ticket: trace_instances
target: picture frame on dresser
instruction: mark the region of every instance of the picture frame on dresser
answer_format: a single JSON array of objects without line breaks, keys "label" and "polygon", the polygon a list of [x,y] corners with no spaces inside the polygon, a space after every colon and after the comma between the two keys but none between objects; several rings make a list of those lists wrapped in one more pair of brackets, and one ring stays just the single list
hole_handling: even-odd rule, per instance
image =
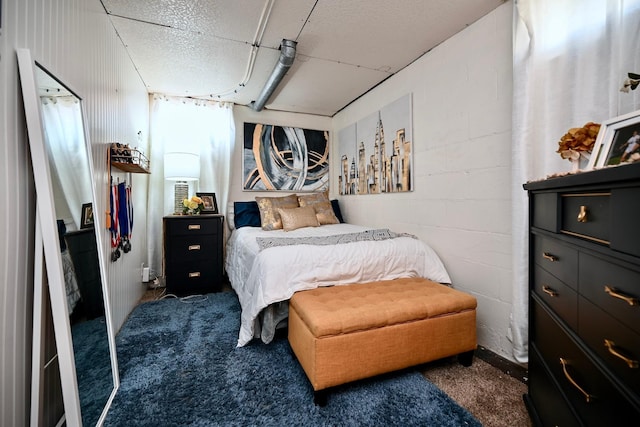
[{"label": "picture frame on dresser", "polygon": [[201,214],[218,214],[218,208],[216,198],[216,193],[198,192],[195,194],[203,200],[204,208],[201,212]]},{"label": "picture frame on dresser", "polygon": [[589,165],[587,169],[600,168],[619,165],[623,164],[632,163],[631,155],[637,153],[638,160],[640,160],[640,109],[633,112],[613,118],[603,122],[592,151]]}]

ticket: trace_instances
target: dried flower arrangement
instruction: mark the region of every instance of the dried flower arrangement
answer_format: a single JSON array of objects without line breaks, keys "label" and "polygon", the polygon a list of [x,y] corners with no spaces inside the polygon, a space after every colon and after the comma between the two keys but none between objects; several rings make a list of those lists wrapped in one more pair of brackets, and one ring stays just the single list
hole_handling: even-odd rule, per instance
[{"label": "dried flower arrangement", "polygon": [[579,159],[582,154],[591,153],[593,147],[601,125],[593,122],[588,122],[583,127],[577,128],[572,128],[559,140],[559,147],[557,151],[563,159],[568,159],[574,161]]}]

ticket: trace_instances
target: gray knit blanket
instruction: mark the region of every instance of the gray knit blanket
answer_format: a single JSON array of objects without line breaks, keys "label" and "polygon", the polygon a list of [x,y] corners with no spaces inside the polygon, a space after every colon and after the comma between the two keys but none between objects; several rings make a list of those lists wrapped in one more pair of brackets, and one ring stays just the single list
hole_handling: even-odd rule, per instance
[{"label": "gray knit blanket", "polygon": [[397,233],[393,232],[388,229],[375,229],[360,232],[323,236],[295,237],[294,238],[280,237],[268,238],[270,237],[256,237],[259,248],[261,251],[268,248],[281,246],[298,245],[312,245],[321,246],[351,243],[365,241],[379,241],[392,239],[402,237],[418,238],[413,235],[405,233]]}]

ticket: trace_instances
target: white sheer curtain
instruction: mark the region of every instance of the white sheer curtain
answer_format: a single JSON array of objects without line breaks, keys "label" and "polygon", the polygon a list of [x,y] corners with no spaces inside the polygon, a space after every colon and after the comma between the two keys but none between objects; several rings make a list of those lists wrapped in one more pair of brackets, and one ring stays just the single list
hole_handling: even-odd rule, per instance
[{"label": "white sheer curtain", "polygon": [[53,186],[58,219],[64,219],[66,223],[71,217],[76,229],[80,229],[81,209],[83,204],[92,202],[92,190],[90,181],[85,182],[76,180],[78,176],[90,176],[82,119],[82,114],[79,100],[71,95],[61,97],[41,97],[41,102],[43,118],[43,126],[46,138],[51,170],[55,185]]},{"label": "white sheer curtain", "polygon": [[581,126],[590,121],[599,122],[640,108],[638,92],[626,94],[619,91],[628,72],[640,73],[640,0],[516,0],[514,10],[514,102],[513,133],[513,217],[512,224],[514,280],[513,307],[510,330],[516,360],[523,362],[528,360],[527,338],[528,298],[527,294],[528,268],[528,202],[522,184],[529,180],[542,179],[548,174],[569,171],[571,164],[556,153],[559,139],[569,128]]},{"label": "white sheer curtain", "polygon": [[164,180],[164,152],[184,151],[200,154],[200,179],[190,186],[190,197],[198,191],[215,193],[219,212],[225,214],[227,204],[230,180],[230,168],[235,132],[232,104],[186,98],[171,97],[160,95],[152,95],[150,126],[150,161],[151,169],[148,205],[148,257],[150,268],[158,274],[162,274],[162,216],[174,213],[174,182]]}]

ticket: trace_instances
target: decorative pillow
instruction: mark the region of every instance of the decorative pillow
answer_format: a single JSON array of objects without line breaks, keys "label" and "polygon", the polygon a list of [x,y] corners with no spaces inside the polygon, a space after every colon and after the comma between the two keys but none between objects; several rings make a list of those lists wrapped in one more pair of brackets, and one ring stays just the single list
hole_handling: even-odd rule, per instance
[{"label": "decorative pillow", "polygon": [[234,225],[236,229],[248,226],[251,227],[261,227],[261,220],[260,211],[257,202],[253,201],[246,202],[234,202]]},{"label": "decorative pillow", "polygon": [[261,221],[261,225],[262,229],[267,231],[279,229],[282,229],[282,223],[278,209],[281,208],[294,208],[299,206],[296,193],[285,197],[256,197],[255,199],[259,208]]},{"label": "decorative pillow", "polygon": [[331,204],[335,215],[341,224],[345,222],[342,216],[341,211],[339,204],[339,202],[337,199],[333,199],[332,201],[331,199]]},{"label": "decorative pillow", "polygon": [[315,209],[310,206],[305,207],[291,208],[292,209],[282,208],[278,209],[281,219],[284,231],[291,231],[299,228],[308,227],[316,227],[320,225],[317,219]]},{"label": "decorative pillow", "polygon": [[233,231],[235,229],[234,218],[234,202],[228,200],[227,205],[225,217],[225,221],[224,221],[227,225],[229,229],[229,231]]},{"label": "decorative pillow", "polygon": [[332,205],[330,201],[326,201],[324,202],[316,203],[311,206],[315,211],[317,219],[320,225],[333,224],[337,224],[340,222],[336,216],[333,209]]},{"label": "decorative pillow", "polygon": [[306,206],[310,206],[317,203],[329,202],[328,191],[324,191],[324,192],[308,194],[309,195],[302,195],[298,196],[298,200],[299,206],[303,207]]}]

